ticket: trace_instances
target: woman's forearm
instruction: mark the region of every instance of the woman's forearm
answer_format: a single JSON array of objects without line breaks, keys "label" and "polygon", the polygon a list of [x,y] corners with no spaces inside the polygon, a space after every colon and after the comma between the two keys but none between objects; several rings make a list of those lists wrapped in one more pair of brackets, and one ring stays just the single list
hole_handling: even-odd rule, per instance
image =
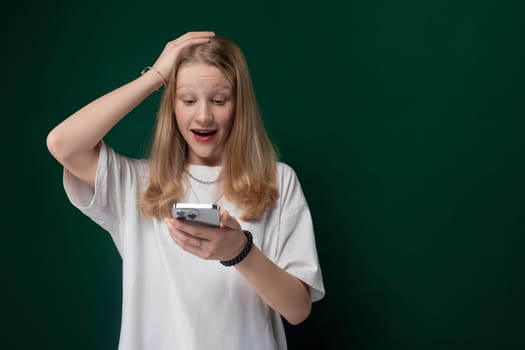
[{"label": "woman's forearm", "polygon": [[142,76],[117,89],[112,91],[88,104],[63,121],[50,132],[47,139],[48,148],[55,158],[63,163],[74,157],[82,156],[89,152],[93,152],[98,144],[107,133],[125,116],[152,93],[162,85],[162,81],[159,75],[150,70]]},{"label": "woman's forearm", "polygon": [[253,246],[252,250],[244,260],[235,266],[237,269],[254,288],[264,301],[271,307],[282,315],[291,324],[298,324],[305,320],[309,315],[311,310],[311,299],[308,287],[301,281],[292,275],[283,270],[267,258],[257,247]]}]

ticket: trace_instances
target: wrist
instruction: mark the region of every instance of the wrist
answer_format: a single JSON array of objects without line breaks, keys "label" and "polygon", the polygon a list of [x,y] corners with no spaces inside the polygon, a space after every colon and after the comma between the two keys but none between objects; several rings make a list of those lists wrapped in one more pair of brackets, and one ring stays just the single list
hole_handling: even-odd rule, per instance
[{"label": "wrist", "polygon": [[[145,75],[147,73],[152,76],[155,76],[156,80],[157,81],[161,82],[162,86],[167,87],[168,82],[164,74],[161,73],[157,68],[150,66],[144,68],[141,72],[141,76]],[[158,91],[160,89],[160,85],[156,90]]]},{"label": "wrist", "polygon": [[236,265],[246,258],[252,249],[253,245],[253,239],[252,235],[249,231],[245,230],[243,230],[244,235],[246,240],[246,242],[243,248],[239,254],[233,258],[229,260],[222,260],[219,262],[223,265],[228,267]]}]

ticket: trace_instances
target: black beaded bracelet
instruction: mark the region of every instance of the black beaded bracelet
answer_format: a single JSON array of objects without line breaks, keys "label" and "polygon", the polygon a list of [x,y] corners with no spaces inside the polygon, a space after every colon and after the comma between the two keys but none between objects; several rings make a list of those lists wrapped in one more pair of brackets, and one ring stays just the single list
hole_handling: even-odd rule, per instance
[{"label": "black beaded bracelet", "polygon": [[239,263],[248,255],[252,248],[253,244],[253,239],[252,235],[249,231],[245,230],[243,230],[243,232],[247,238],[247,242],[245,246],[239,255],[234,258],[230,260],[224,261],[220,261],[221,264],[228,267],[233,266]]}]

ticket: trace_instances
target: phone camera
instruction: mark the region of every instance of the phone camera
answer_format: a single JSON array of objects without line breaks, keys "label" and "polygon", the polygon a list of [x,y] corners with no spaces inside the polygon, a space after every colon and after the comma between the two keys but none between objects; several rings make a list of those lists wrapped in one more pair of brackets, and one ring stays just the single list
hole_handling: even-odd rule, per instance
[{"label": "phone camera", "polygon": [[198,212],[194,210],[177,210],[175,213],[177,219],[182,221],[187,219],[194,220],[198,217]]}]

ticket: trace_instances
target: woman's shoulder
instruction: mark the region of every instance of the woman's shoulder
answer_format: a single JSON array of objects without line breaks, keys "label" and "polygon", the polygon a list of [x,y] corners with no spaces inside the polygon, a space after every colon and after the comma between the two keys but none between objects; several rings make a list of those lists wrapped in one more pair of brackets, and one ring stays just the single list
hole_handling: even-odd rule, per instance
[{"label": "woman's shoulder", "polygon": [[281,161],[277,162],[278,176],[278,182],[280,197],[279,201],[281,206],[290,208],[296,208],[301,207],[305,205],[305,199],[302,190],[301,184],[295,170],[288,164]]},{"label": "woman's shoulder", "polygon": [[123,170],[127,169],[140,175],[144,175],[149,173],[149,160],[146,158],[133,157],[122,154],[103,142],[101,146],[101,155],[103,159],[105,158],[109,162],[114,164],[118,169]]},{"label": "woman's shoulder", "polygon": [[277,170],[278,174],[281,179],[285,179],[296,178],[297,176],[295,171],[290,165],[286,163],[281,161],[276,161],[277,166]]},{"label": "woman's shoulder", "polygon": [[297,174],[295,170],[289,164],[279,161],[277,164],[277,176],[278,184],[281,193],[285,191],[285,193],[290,191],[294,192],[302,188]]}]

